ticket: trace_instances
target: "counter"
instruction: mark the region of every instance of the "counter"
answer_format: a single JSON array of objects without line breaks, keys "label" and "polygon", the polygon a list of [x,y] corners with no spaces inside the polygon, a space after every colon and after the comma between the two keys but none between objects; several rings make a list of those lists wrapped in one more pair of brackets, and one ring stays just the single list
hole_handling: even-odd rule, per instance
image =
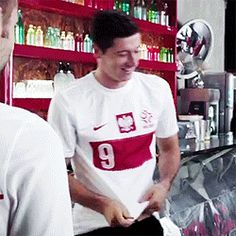
[{"label": "counter", "polygon": [[194,139],[179,140],[181,152],[181,167],[172,185],[167,202],[166,213],[181,230],[183,235],[187,236],[196,235],[213,236],[236,235],[236,174],[236,140],[232,134],[225,134],[213,137],[207,142],[200,142],[196,143]]},{"label": "counter", "polygon": [[196,142],[195,139],[179,139],[180,150],[181,152],[181,157],[183,158],[187,156],[199,154],[206,153],[210,151],[214,151],[232,147],[232,146],[236,145],[236,138],[234,137],[233,137],[232,133],[227,133],[229,134],[222,134],[218,136],[212,136],[210,140],[209,141],[201,142]]}]

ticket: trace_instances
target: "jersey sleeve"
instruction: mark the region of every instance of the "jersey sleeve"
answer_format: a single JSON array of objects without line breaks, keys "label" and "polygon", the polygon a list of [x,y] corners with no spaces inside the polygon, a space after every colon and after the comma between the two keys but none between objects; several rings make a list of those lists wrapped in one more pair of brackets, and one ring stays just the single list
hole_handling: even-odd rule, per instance
[{"label": "jersey sleeve", "polygon": [[39,235],[58,235],[69,236],[73,235],[72,221],[71,204],[65,162],[61,143],[58,137],[50,126],[45,122],[30,122],[23,126],[18,134],[13,147],[8,169],[7,182],[8,195],[12,202],[12,212],[10,221],[11,229],[11,235],[22,235],[26,236]]},{"label": "jersey sleeve", "polygon": [[156,133],[156,136],[160,138],[166,138],[171,136],[177,133],[178,132],[178,128],[176,115],[176,111],[175,107],[171,90],[169,86],[168,82],[164,81],[163,86],[164,96],[162,97],[163,103],[162,110],[158,121]]},{"label": "jersey sleeve", "polygon": [[63,144],[64,150],[64,154],[65,158],[69,158],[73,156],[75,151],[76,143],[76,132],[72,121],[73,119],[70,113],[69,106],[70,108],[70,106],[63,97],[59,94],[57,94],[51,101],[49,108],[48,115],[48,121],[53,128],[59,136]]}]

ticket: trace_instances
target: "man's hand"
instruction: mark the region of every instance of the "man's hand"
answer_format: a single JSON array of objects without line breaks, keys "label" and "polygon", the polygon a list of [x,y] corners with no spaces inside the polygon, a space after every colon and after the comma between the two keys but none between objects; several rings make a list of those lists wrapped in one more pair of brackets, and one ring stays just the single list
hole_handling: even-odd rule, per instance
[{"label": "man's hand", "polygon": [[141,220],[146,218],[152,215],[154,211],[155,212],[160,211],[160,210],[162,206],[163,205],[168,193],[168,189],[170,189],[164,185],[160,182],[161,183],[154,184],[146,193],[140,200],[140,202],[149,201],[149,205],[144,209],[143,213],[139,216],[138,220]]},{"label": "man's hand", "polygon": [[128,211],[124,205],[123,205],[119,202],[115,200],[107,198],[106,198],[101,202],[103,202],[102,213],[111,227],[121,226],[123,227],[127,227],[131,225],[134,221],[133,217],[130,216]]}]

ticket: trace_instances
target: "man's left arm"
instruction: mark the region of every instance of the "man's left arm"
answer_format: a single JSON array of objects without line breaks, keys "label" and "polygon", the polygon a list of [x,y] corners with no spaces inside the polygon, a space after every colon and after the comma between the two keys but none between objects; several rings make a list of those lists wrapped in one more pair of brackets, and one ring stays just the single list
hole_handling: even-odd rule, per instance
[{"label": "man's left arm", "polygon": [[158,161],[159,174],[160,176],[158,183],[155,183],[146,193],[140,201],[149,201],[149,205],[147,207],[144,211],[143,216],[150,216],[154,212],[160,210],[167,196],[170,189],[172,183],[178,171],[180,164],[180,155],[178,139],[178,135],[177,134],[167,138],[157,138],[157,143],[159,152]]}]

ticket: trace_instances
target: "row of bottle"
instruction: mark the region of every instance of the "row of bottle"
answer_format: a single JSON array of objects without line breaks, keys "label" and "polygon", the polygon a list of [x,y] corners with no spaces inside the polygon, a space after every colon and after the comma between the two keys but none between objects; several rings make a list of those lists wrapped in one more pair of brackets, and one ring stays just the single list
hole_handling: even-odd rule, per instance
[{"label": "row of bottle", "polygon": [[69,84],[75,80],[75,79],[74,75],[70,66],[70,63],[59,62],[58,69],[53,79],[54,81],[54,91],[57,92],[66,88]]},{"label": "row of bottle", "polygon": [[140,59],[148,60],[152,61],[156,61],[169,63],[173,63],[174,61],[174,53],[172,48],[168,48],[156,46],[148,46],[145,44],[141,44],[139,49],[140,55]]},{"label": "row of bottle", "polygon": [[58,69],[53,79],[46,80],[38,79],[33,79],[23,80],[16,82],[13,83],[13,97],[16,98],[52,98],[56,92],[66,88],[71,82],[75,80],[75,78],[72,71],[70,63],[66,63],[60,62],[58,66]]},{"label": "row of bottle", "polygon": [[124,12],[129,15],[131,15],[141,20],[145,20],[154,23],[169,26],[169,11],[167,2],[164,2],[160,0],[150,0],[152,1],[144,0],[135,0],[133,5],[130,0],[115,0],[114,7],[114,9],[123,11]]}]

